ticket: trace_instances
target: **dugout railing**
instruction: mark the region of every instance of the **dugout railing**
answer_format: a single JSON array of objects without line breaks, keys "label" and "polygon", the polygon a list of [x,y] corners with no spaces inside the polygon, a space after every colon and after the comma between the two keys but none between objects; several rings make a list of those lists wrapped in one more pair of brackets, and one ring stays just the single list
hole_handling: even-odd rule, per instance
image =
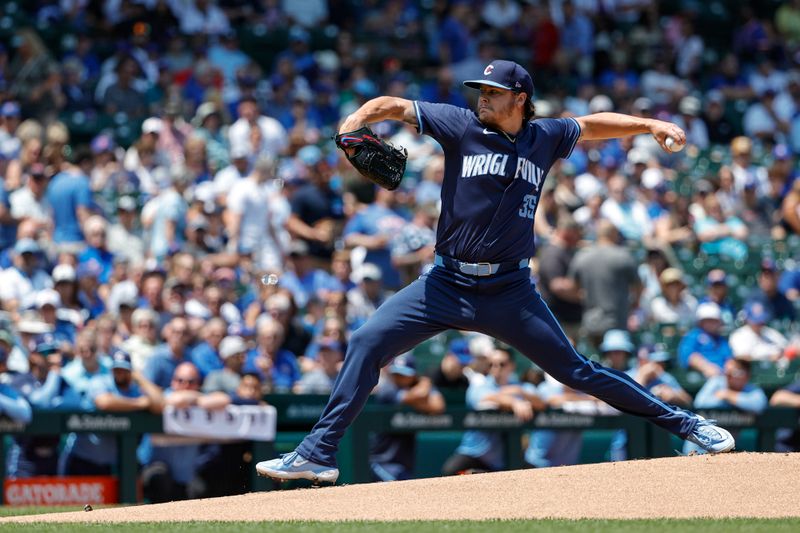
[{"label": "dugout railing", "polygon": [[[676,439],[668,433],[638,417],[622,415],[570,413],[555,410],[536,413],[533,420],[523,423],[509,413],[485,411],[471,411],[463,407],[453,407],[438,415],[424,415],[408,410],[369,403],[344,436],[339,452],[340,483],[369,482],[371,478],[368,455],[370,433],[379,432],[412,433],[438,431],[460,432],[470,430],[498,431],[503,433],[509,470],[523,467],[522,435],[532,430],[624,430],[628,431],[627,450],[629,458],[663,457],[676,455]],[[0,415],[0,473],[5,480],[7,435],[17,434],[36,435],[87,432],[113,434],[119,439],[119,460],[116,473],[119,481],[119,499],[121,503],[137,502],[137,470],[136,450],[141,434],[160,433],[163,429],[161,416],[142,412],[127,413],[36,411],[30,424],[15,423]],[[760,451],[773,451],[776,428],[800,428],[800,409],[771,408],[758,415],[737,411],[699,410],[704,417],[718,420],[721,425],[731,430],[754,429],[758,432],[757,447]],[[288,433],[303,434],[309,430],[324,408],[328,397],[313,395],[273,395],[267,400],[277,408],[277,436]],[[265,458],[275,455],[273,442],[254,442],[252,457]],[[253,475],[252,490],[265,490],[273,486],[265,480]]]}]

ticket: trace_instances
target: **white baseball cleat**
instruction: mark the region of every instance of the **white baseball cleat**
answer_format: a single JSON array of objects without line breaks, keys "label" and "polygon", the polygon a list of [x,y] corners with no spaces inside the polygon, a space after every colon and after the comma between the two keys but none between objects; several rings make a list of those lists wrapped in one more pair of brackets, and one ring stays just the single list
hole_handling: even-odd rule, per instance
[{"label": "white baseball cleat", "polygon": [[698,415],[698,422],[692,433],[685,439],[699,446],[707,452],[713,454],[728,452],[735,448],[735,441],[730,432],[716,425],[716,420],[707,420]]},{"label": "white baseball cleat", "polygon": [[305,459],[296,452],[284,454],[279,458],[260,462],[256,465],[257,474],[267,477],[280,480],[285,480],[306,479],[315,483],[322,482],[335,483],[339,475],[339,470],[336,468],[318,464]]}]

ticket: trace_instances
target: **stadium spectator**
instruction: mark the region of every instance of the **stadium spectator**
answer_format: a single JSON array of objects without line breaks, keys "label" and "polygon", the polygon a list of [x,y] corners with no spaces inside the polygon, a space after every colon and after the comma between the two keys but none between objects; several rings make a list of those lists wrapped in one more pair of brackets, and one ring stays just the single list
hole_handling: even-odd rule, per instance
[{"label": "stadium spectator", "polygon": [[464,338],[456,338],[451,341],[445,354],[432,376],[432,382],[435,387],[439,389],[453,389],[466,391],[469,385],[469,380],[464,370],[472,363],[473,359],[469,346],[468,340]]},{"label": "stadium spectator", "polygon": [[724,270],[720,269],[711,269],[706,276],[706,294],[700,301],[700,303],[710,302],[716,304],[720,309],[724,325],[728,328],[732,326],[736,317],[736,310],[730,300],[729,295],[728,277]]},{"label": "stadium spectator", "polygon": [[434,263],[435,226],[439,215],[438,209],[435,203],[423,204],[418,203],[415,213],[410,223],[404,224],[391,242],[390,252],[392,265],[400,274],[400,286],[404,286],[415,279]]},{"label": "stadium spectator", "polygon": [[[737,409],[747,412],[759,414],[767,407],[768,402],[764,391],[758,386],[750,382],[751,374],[751,362],[741,359],[728,359],[724,365],[724,374],[709,378],[695,397],[694,405],[695,409]],[[683,452],[687,454],[691,451],[698,453],[705,453],[695,445],[686,441]]]},{"label": "stadium spectator", "polygon": [[788,344],[788,340],[778,331],[766,325],[773,318],[764,305],[758,302],[750,302],[743,309],[745,324],[731,333],[730,340],[733,356],[738,359],[746,359],[752,361],[776,361],[783,356],[784,350]]},{"label": "stadium spectator", "polygon": [[[205,460],[202,456],[203,447],[197,443],[187,443],[183,440],[163,435],[150,435],[139,451],[139,460],[143,464],[142,479],[144,494],[151,502],[156,503],[203,496],[202,489],[203,484],[197,480],[199,470],[203,465]],[[169,378],[169,384],[163,394],[163,405],[181,409],[196,406],[210,410],[220,409],[230,404],[230,399],[226,394],[218,392],[205,395],[200,390],[202,379],[196,367],[191,362],[183,362],[175,367],[174,371]]]},{"label": "stadium spectator", "polygon": [[[86,405],[100,410],[125,412],[152,408],[157,411],[160,407],[161,394],[158,388],[138,374],[133,372],[129,355],[121,351],[115,351],[111,357],[110,370],[96,375],[85,381],[81,378],[74,378],[70,383],[76,388],[78,383],[85,387]],[[107,434],[73,433],[69,437],[59,460],[59,471],[65,475],[111,475],[118,459],[117,437]],[[92,346],[90,338],[79,336],[76,350],[86,366],[88,350],[96,351],[96,346]],[[64,372],[67,380],[67,370],[66,366]]]},{"label": "stadium spectator", "polygon": [[356,286],[347,293],[348,309],[347,320],[353,330],[361,326],[376,309],[383,303],[387,296],[383,286],[382,272],[377,266],[371,263],[364,263],[353,275],[358,282]]},{"label": "stadium spectator", "polygon": [[46,271],[39,267],[42,250],[38,243],[32,239],[24,238],[16,241],[13,248],[13,265],[0,272],[0,298],[6,311],[13,312],[21,311],[34,305],[34,300],[36,292],[53,287],[53,281]]},{"label": "stadium spectator", "polygon": [[397,196],[390,191],[376,186],[374,200],[354,215],[344,228],[344,239],[345,245],[352,248],[357,247],[363,247],[367,251],[364,261],[374,264],[380,269],[382,282],[389,290],[396,290],[401,287],[399,273],[393,265],[391,259],[390,247],[392,240],[396,238],[400,232],[402,227],[407,225],[407,220],[396,210]]},{"label": "stadium spectator", "polygon": [[[515,372],[515,364],[510,352],[496,348],[489,356],[489,374],[485,380],[472,381],[467,391],[467,406],[473,410],[495,409],[512,412],[516,418],[524,422],[532,419],[534,410],[541,410],[545,408],[545,404],[536,393],[535,388],[529,384],[520,385]],[[467,472],[476,472],[495,471],[503,468],[506,462],[501,435],[495,432],[479,431],[466,431],[455,453],[445,463],[442,469],[443,475],[454,475]]]},{"label": "stadium spectator", "polygon": [[131,336],[122,343],[121,348],[131,356],[133,369],[142,372],[158,344],[158,315],[150,309],[141,308],[133,311],[131,320],[132,332]]},{"label": "stadium spectator", "polygon": [[329,394],[338,375],[344,356],[344,347],[340,341],[330,337],[324,337],[317,343],[318,349],[316,358],[317,363],[313,369],[303,374],[293,387],[293,392],[299,394]]},{"label": "stadium spectator", "polygon": [[219,357],[222,362],[222,368],[216,369],[208,373],[203,383],[202,389],[204,393],[223,392],[231,396],[235,394],[242,378],[242,371],[246,358],[247,350],[247,345],[242,337],[236,336],[227,336],[220,341],[219,348]]},{"label": "stadium spectator", "polygon": [[[408,353],[396,357],[388,369],[388,376],[377,385],[374,395],[379,404],[409,407],[416,412],[430,415],[441,414],[445,409],[445,402],[440,392],[433,386],[429,378],[417,375],[416,360],[412,354]],[[416,435],[412,433],[382,433],[371,436],[369,462],[373,477],[376,481],[390,481],[410,479],[414,476],[414,466],[416,458]]]},{"label": "stadium spectator", "polygon": [[[9,387],[22,395],[32,407],[43,409],[50,408],[51,390],[54,385],[60,382],[59,374],[61,370],[62,357],[54,343],[40,342],[29,352],[29,373],[16,373],[0,371],[0,402],[4,402],[2,387]],[[6,474],[9,479],[39,476],[53,476],[57,474],[58,460],[58,450],[61,438],[57,433],[50,435],[14,435],[6,457]],[[14,344],[8,332],[0,330],[0,369],[5,363],[5,349]],[[3,408],[2,412],[12,420],[16,419],[12,409]]]},{"label": "stadium spectator", "polygon": [[733,356],[727,339],[721,334],[722,324],[722,313],[718,305],[712,302],[705,302],[698,306],[695,315],[698,324],[684,336],[678,348],[678,362],[682,367],[696,370],[708,379],[722,374],[725,362]]},{"label": "stadium spectator", "polygon": [[117,202],[116,209],[117,220],[107,228],[106,242],[108,251],[115,257],[125,257],[129,262],[138,263],[143,263],[145,254],[145,246],[141,230],[137,225],[137,202],[132,196],[121,196]]},{"label": "stadium spectator", "polygon": [[207,377],[213,371],[222,369],[224,365],[224,361],[221,352],[221,343],[226,336],[228,326],[224,319],[217,317],[213,317],[206,322],[201,334],[203,341],[192,349],[191,358],[192,361],[201,373],[201,376]]},{"label": "stadium spectator", "polygon": [[191,362],[191,356],[189,346],[190,333],[187,321],[181,317],[174,317],[162,330],[162,334],[166,342],[155,348],[146,362],[142,373],[147,379],[163,389],[168,387],[176,367],[183,362]]},{"label": "stadium spectator", "polygon": [[[525,452],[525,462],[537,468],[578,464],[583,445],[582,432],[575,430],[538,430],[530,433],[529,444]],[[596,405],[600,402],[594,398],[565,386],[546,374],[545,379],[535,391],[546,407],[553,409],[562,409],[571,405],[575,405],[579,402],[583,405]]]},{"label": "stadium spectator", "polygon": [[[779,407],[800,408],[800,381],[796,381],[775,392],[769,400],[769,406]],[[775,451],[782,452],[795,452],[800,450],[800,429],[794,428],[784,428],[776,431],[776,442]]]},{"label": "stadium spectator", "polygon": [[552,237],[539,251],[538,284],[538,290],[559,322],[569,338],[578,340],[579,332],[583,310],[580,294],[575,280],[569,276],[570,266],[577,252],[579,242],[581,238],[581,228],[571,216],[563,215],[559,219]]},{"label": "stadium spectator", "polygon": [[243,372],[257,374],[267,390],[274,392],[289,392],[301,376],[300,368],[298,364],[296,355],[287,349],[281,347],[284,340],[285,330],[282,324],[272,317],[266,316],[258,320],[257,328],[256,347],[248,352]]},{"label": "stadium spectator", "polygon": [[188,205],[183,195],[195,177],[187,168],[181,165],[174,165],[170,171],[170,187],[160,192],[142,208],[141,219],[144,228],[149,231],[150,238],[148,254],[159,260],[163,260],[171,247],[180,246],[185,240],[186,213],[188,209]]},{"label": "stadium spectator", "polygon": [[699,249],[709,255],[736,260],[744,260],[748,253],[746,242],[749,232],[748,227],[737,217],[724,211],[716,196],[710,195],[705,198],[703,205],[706,216],[695,221],[694,230],[701,244]]},{"label": "stadium spectator", "polygon": [[615,329],[611,329],[606,332],[599,347],[600,352],[606,366],[625,373],[629,370],[630,358],[634,355],[635,347],[631,340],[628,332],[623,330]]},{"label": "stadium spectator", "polygon": [[758,277],[758,287],[754,289],[747,302],[760,302],[771,315],[778,320],[794,320],[795,316],[795,311],[792,303],[783,292],[779,290],[779,279],[781,279],[776,262],[768,257],[762,260]]},{"label": "stadium spectator", "polygon": [[684,274],[680,269],[670,267],[664,270],[659,277],[661,288],[661,294],[653,299],[650,308],[650,317],[655,324],[676,324],[683,330],[687,330],[691,327],[694,315],[698,304],[696,299],[687,289],[684,280]]},{"label": "stadium spectator", "polygon": [[7,363],[8,353],[4,347],[0,347],[0,413],[10,418],[11,420],[26,423],[30,422],[32,415],[31,407],[25,397],[18,388],[8,383],[12,378],[8,371]]},{"label": "stadium spectator", "polygon": [[627,322],[633,296],[639,285],[635,260],[627,249],[618,244],[619,233],[611,221],[601,220],[597,226],[597,242],[579,251],[570,266],[569,275],[583,291],[583,308],[582,329],[593,341],[597,345],[603,334],[610,329],[627,329]]},{"label": "stadium spectator", "polygon": [[252,253],[257,269],[281,269],[285,242],[282,228],[288,215],[288,205],[283,205],[287,202],[278,194],[274,187],[274,180],[276,176],[276,160],[268,156],[261,156],[255,163],[252,171],[246,178],[237,180],[231,187],[226,202],[227,209],[225,214],[226,232],[228,236],[228,250],[233,253]]},{"label": "stadium spectator", "polygon": [[315,266],[310,252],[310,248],[304,240],[292,241],[289,252],[289,265],[291,269],[284,273],[279,282],[280,286],[289,290],[292,294],[294,300],[298,307],[304,308],[311,299],[321,296],[324,292],[336,289],[336,281],[324,270]]}]

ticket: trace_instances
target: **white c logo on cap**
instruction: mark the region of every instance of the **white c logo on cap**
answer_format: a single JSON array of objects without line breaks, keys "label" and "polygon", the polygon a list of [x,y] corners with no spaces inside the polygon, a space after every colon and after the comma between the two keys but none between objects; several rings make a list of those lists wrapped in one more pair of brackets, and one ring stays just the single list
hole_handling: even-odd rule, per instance
[{"label": "white c logo on cap", "polygon": [[494,66],[490,64],[485,69],[483,73],[486,76],[490,75],[494,69]]}]

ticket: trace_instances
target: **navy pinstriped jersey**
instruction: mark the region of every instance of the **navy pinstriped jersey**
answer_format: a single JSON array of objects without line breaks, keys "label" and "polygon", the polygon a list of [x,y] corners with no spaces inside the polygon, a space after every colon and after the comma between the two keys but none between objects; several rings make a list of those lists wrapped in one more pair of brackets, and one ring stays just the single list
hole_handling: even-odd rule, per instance
[{"label": "navy pinstriped jersey", "polygon": [[445,174],[442,189],[442,210],[438,225],[436,250],[440,254],[468,262],[500,262],[515,261],[536,255],[532,227],[544,180],[556,159],[569,157],[580,135],[580,127],[575,119],[540,119],[530,122],[519,131],[514,143],[502,133],[485,127],[472,111],[449,105],[414,101],[420,133],[429,135],[442,145],[445,156]]}]

